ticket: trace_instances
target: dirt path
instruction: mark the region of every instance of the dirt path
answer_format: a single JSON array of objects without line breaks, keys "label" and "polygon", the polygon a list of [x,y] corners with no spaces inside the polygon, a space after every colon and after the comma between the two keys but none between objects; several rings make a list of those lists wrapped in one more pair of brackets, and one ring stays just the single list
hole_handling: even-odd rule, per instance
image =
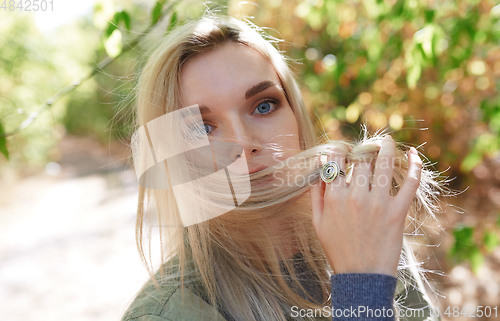
[{"label": "dirt path", "polygon": [[[2,178],[0,189],[0,302],[1,319],[11,321],[119,320],[131,298],[147,278],[146,270],[141,263],[135,246],[134,231],[137,200],[137,184],[135,175],[120,159],[127,156],[126,149],[119,146],[113,150],[101,147],[97,142],[87,139],[69,137],[62,141],[60,147],[62,157],[58,163],[61,167],[57,176],[43,173],[19,180],[8,175]],[[55,174],[58,168],[57,164],[50,164],[48,171]]]}]

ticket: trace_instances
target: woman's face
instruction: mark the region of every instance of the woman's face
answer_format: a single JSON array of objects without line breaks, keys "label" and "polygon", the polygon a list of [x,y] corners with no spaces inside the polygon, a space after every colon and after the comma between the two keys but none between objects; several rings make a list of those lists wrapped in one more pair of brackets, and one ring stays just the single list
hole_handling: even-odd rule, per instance
[{"label": "woman's face", "polygon": [[[205,131],[210,139],[236,142],[243,147],[248,165],[249,173],[257,172],[300,151],[299,134],[297,119],[287,100],[279,78],[270,62],[257,51],[242,44],[230,42],[214,50],[200,54],[188,62],[181,71],[180,78],[181,101],[184,107],[198,104],[203,119]],[[241,150],[235,150],[230,157],[233,162],[241,155]]]}]

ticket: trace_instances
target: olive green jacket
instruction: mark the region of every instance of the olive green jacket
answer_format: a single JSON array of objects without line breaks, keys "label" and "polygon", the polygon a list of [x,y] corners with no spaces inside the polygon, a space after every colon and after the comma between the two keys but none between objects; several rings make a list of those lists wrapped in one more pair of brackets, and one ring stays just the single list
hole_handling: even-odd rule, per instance
[{"label": "olive green jacket", "polygon": [[[160,289],[156,288],[150,279],[140,291],[126,311],[121,321],[191,321],[195,320],[212,321],[227,321],[219,312],[213,313],[212,307],[204,300],[188,287],[184,287],[169,285],[164,285],[159,281]],[[403,302],[404,305],[413,308],[419,308],[424,307],[428,304],[421,296],[419,292],[410,287],[408,287],[408,294]],[[415,317],[406,319],[412,321],[439,321],[440,317],[429,317],[431,311],[426,307],[424,317]],[[396,296],[404,296],[405,291],[402,283],[398,280],[396,291]],[[319,320],[331,320],[328,318],[317,318]],[[182,291],[184,291],[184,296],[182,299]]]}]

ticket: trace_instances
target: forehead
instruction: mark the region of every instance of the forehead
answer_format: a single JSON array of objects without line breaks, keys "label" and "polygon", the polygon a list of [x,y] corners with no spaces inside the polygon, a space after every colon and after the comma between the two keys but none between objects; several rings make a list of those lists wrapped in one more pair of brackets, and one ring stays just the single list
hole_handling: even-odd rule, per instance
[{"label": "forehead", "polygon": [[189,103],[194,103],[193,99],[208,95],[213,96],[227,95],[229,91],[233,95],[238,95],[238,98],[244,98],[245,91],[256,84],[266,80],[273,81],[280,83],[279,77],[276,73],[272,64],[259,52],[243,44],[230,42],[216,48],[212,51],[203,53],[195,57],[186,64],[181,71],[180,76],[180,87],[182,98]]}]

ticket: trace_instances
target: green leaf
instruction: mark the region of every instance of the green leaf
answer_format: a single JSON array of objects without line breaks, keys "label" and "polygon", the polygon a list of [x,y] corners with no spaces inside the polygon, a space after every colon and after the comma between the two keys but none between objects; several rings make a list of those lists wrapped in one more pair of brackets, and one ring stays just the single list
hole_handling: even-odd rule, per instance
[{"label": "green leaf", "polygon": [[121,14],[121,20],[124,22],[126,29],[130,31],[131,29],[131,20],[130,16],[126,11],[122,11]]},{"label": "green leaf", "polygon": [[500,227],[500,212],[497,217],[496,225]]},{"label": "green leaf", "polygon": [[473,227],[463,226],[465,225],[459,225],[454,228],[453,234],[456,240],[464,243],[471,244],[473,239],[473,231],[474,231]]},{"label": "green leaf", "polygon": [[455,239],[455,242],[448,254],[450,257],[454,258],[459,261],[469,261],[471,265],[471,268],[474,273],[477,273],[480,267],[484,261],[484,257],[481,252],[479,247],[475,243],[473,238],[474,228],[462,225],[460,225],[454,228],[453,235]]},{"label": "green leaf", "polygon": [[483,242],[488,252],[489,253],[493,251],[493,249],[497,247],[500,243],[500,241],[498,235],[495,231],[486,231],[483,236]]},{"label": "green leaf", "polygon": [[106,37],[104,38],[109,38],[109,36],[115,31],[117,27],[113,22],[109,22],[108,27],[106,30],[105,35]]},{"label": "green leaf", "polygon": [[415,64],[408,70],[407,75],[407,83],[409,88],[411,89],[415,89],[417,83],[420,78],[422,70],[421,66],[419,64]]},{"label": "green leaf", "polygon": [[115,29],[117,30],[114,30],[110,37],[105,41],[104,45],[106,52],[110,57],[114,58],[118,56],[122,51],[122,35],[120,31],[121,30]]},{"label": "green leaf", "polygon": [[421,49],[425,58],[428,59],[432,59],[433,57],[432,41],[435,33],[435,26],[430,24],[415,33],[414,38],[415,43],[421,45]]},{"label": "green leaf", "polygon": [[475,166],[482,162],[482,154],[479,153],[475,151],[473,151],[466,156],[462,162],[460,167],[461,171],[467,173],[471,171]]},{"label": "green leaf", "polygon": [[461,225],[454,228],[453,235],[455,239],[454,244],[450,250],[450,254],[458,260],[461,261],[465,260],[470,259],[473,251],[474,247],[476,247],[473,241],[473,233],[474,231],[473,227],[469,227]]},{"label": "green leaf", "polygon": [[493,133],[487,132],[485,132],[480,135],[475,142],[474,146],[474,150],[475,150],[483,154],[493,155],[495,152],[499,150],[500,146],[500,140],[498,136]]},{"label": "green leaf", "polygon": [[107,36],[104,38],[109,38],[114,31],[116,30],[120,20],[121,16],[121,12],[117,12],[113,17],[114,18],[110,21],[109,22],[107,30],[106,28],[105,36]]},{"label": "green leaf", "polygon": [[[0,137],[0,152],[5,156],[8,161],[9,158],[9,154],[6,144],[6,137],[2,137],[4,136]],[[2,123],[0,121],[0,135],[3,135],[5,132]]]},{"label": "green leaf", "polygon": [[157,1],[154,8],[153,7],[152,14],[152,24],[153,24],[157,23],[161,15],[163,6],[163,3],[159,1]]},{"label": "green leaf", "polygon": [[171,17],[169,25],[167,29],[167,32],[170,32],[177,24],[178,20],[176,12],[174,12]]},{"label": "green leaf", "polygon": [[481,253],[479,249],[480,248],[474,247],[471,252],[470,256],[471,268],[474,274],[478,274],[477,273],[479,270],[484,261],[484,257]]},{"label": "green leaf", "polygon": [[435,11],[431,9],[426,9],[424,14],[425,16],[425,21],[426,23],[430,23],[433,22],[435,14]]}]

